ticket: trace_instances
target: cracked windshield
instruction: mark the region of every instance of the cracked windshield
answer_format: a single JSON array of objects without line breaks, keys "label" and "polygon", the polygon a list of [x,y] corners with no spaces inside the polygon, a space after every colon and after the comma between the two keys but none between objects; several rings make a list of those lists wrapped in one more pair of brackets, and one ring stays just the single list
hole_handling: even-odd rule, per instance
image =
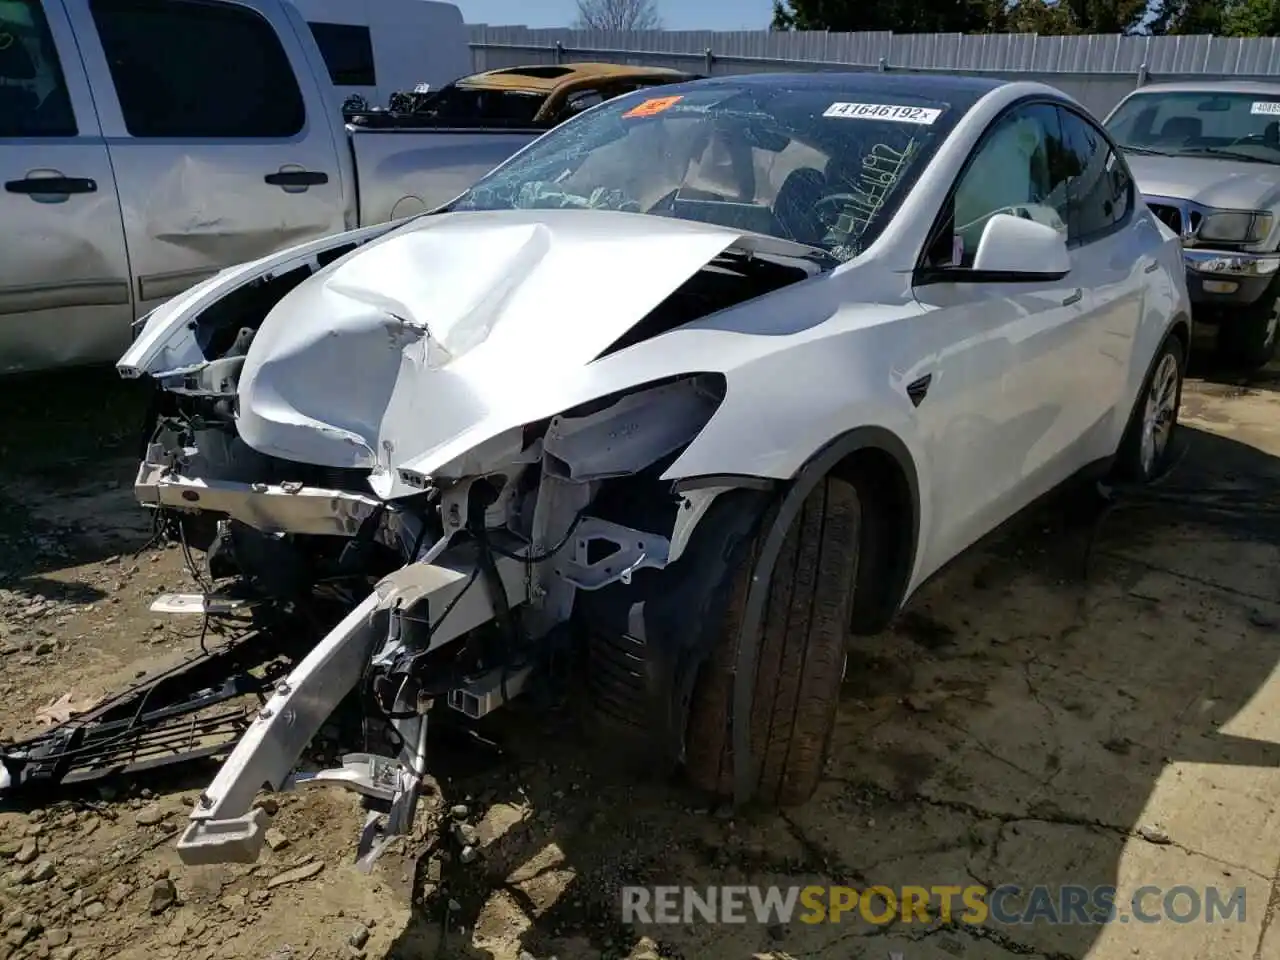
[{"label": "cracked windshield", "polygon": [[898,103],[860,103],[856,92],[825,88],[783,89],[743,84],[655,96],[650,92],[617,99],[561,127],[475,185],[450,208],[458,211],[551,208],[607,209],[707,222],[799,242],[814,248],[830,264],[852,258],[874,240],[953,123],[946,105],[909,97]]},{"label": "cracked windshield", "polygon": [[1126,152],[1148,155],[1220,157],[1248,162],[1280,164],[1280,100],[1249,93],[1207,94],[1203,92],[1175,92],[1135,96],[1123,105],[1107,123],[1108,130]]}]

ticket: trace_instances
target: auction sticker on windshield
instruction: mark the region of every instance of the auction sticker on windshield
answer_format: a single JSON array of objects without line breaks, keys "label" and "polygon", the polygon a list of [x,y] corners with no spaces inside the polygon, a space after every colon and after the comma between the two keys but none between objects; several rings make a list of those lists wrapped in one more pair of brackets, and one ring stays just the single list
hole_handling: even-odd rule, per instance
[{"label": "auction sticker on windshield", "polygon": [[665,97],[647,99],[621,115],[625,118],[633,118],[654,116],[668,109],[681,100],[683,96],[669,96]]},{"label": "auction sticker on windshield", "polygon": [[822,116],[857,119],[869,119],[929,125],[933,124],[942,113],[942,109],[901,105],[837,102],[831,104],[824,112]]},{"label": "auction sticker on windshield", "polygon": [[1251,109],[1251,113],[1257,115],[1280,115],[1280,102],[1253,102]]}]

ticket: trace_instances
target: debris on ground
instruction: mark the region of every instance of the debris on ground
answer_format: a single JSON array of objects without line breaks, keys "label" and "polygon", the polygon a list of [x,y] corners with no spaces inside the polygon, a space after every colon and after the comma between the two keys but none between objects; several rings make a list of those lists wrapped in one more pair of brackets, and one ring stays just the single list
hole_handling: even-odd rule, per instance
[{"label": "debris on ground", "polygon": [[1136,831],[1137,835],[1150,843],[1158,845],[1168,845],[1172,843],[1170,836],[1165,830],[1158,826],[1153,824],[1143,824],[1138,827]]},{"label": "debris on ground", "polygon": [[[829,773],[813,802],[786,814],[708,813],[707,803],[665,780],[612,773],[570,713],[494,715],[501,751],[441,750],[432,758],[440,794],[419,810],[412,843],[367,875],[356,870],[353,839],[366,811],[346,792],[319,790],[259,797],[272,822],[258,863],[195,868],[181,866],[173,848],[209,770],[112,778],[0,813],[0,953],[2,960],[463,960],[640,960],[725,957],[870,956],[1127,960],[1137,951],[1167,960],[1275,956],[1280,941],[1253,910],[1238,941],[1203,939],[1224,926],[1198,924],[1017,926],[982,933],[874,931],[869,925],[680,923],[645,929],[620,922],[624,886],[752,884],[1034,883],[1066,877],[1089,888],[1145,881],[1168,885],[1184,874],[1156,876],[1177,836],[1176,861],[1187,876],[1271,877],[1280,852],[1272,830],[1270,768],[1249,766],[1279,737],[1274,643],[1280,549],[1256,518],[1233,529],[1144,507],[1118,510],[1096,537],[1087,581],[1078,576],[1085,535],[1048,523],[984,549],[921,591],[902,629],[851,647]],[[82,691],[119,690],[200,652],[199,617],[157,618],[147,607],[160,594],[197,591],[180,548],[148,543],[152,530],[132,499],[132,449],[36,470],[8,440],[0,469],[0,725],[6,742],[46,731],[50,717],[96,709]],[[1235,484],[1275,490],[1280,478],[1280,394],[1269,390],[1221,400],[1193,382],[1183,402],[1199,433],[1174,482],[1208,487],[1228,468]],[[364,730],[335,721],[324,735],[330,755],[363,748]],[[1260,880],[1248,893],[1266,903],[1268,886]],[[1234,748],[1222,731],[1241,720]]]}]

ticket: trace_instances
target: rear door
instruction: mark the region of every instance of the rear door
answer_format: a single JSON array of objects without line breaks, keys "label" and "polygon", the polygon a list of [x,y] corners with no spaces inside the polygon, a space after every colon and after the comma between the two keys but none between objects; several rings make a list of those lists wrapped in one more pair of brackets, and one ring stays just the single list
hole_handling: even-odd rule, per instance
[{"label": "rear door", "polygon": [[0,374],[49,368],[75,362],[113,361],[128,347],[132,310],[127,256],[113,174],[71,28],[59,0],[0,0],[0,203]]},{"label": "rear door", "polygon": [[103,131],[118,180],[139,314],[149,310],[223,267],[264,256],[301,241],[345,230],[348,218],[328,98],[323,95],[291,22],[280,5],[224,0],[66,0],[95,89]]},{"label": "rear door", "polygon": [[1061,108],[1063,142],[1075,173],[1070,183],[1069,216],[1073,260],[1077,262],[1092,294],[1072,364],[1073,416],[1063,428],[1078,438],[1075,459],[1082,463],[1111,454],[1115,413],[1127,418],[1130,359],[1141,316],[1145,276],[1143,269],[1151,264],[1162,240],[1146,219],[1136,215],[1136,190],[1123,158],[1096,124],[1071,109]]}]

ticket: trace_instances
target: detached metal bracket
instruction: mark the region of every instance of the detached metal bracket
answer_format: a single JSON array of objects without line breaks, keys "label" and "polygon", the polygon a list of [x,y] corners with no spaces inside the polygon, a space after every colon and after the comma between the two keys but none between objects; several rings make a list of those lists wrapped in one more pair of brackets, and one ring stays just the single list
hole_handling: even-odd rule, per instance
[{"label": "detached metal bracket", "polygon": [[[630,583],[632,574],[640,568],[665,568],[671,545],[667,538],[593,517],[584,517],[575,530],[570,550],[555,562],[554,570],[557,575],[580,589],[596,590],[616,581]],[[615,549],[600,559],[592,561],[590,557],[592,544],[607,543]]]}]

